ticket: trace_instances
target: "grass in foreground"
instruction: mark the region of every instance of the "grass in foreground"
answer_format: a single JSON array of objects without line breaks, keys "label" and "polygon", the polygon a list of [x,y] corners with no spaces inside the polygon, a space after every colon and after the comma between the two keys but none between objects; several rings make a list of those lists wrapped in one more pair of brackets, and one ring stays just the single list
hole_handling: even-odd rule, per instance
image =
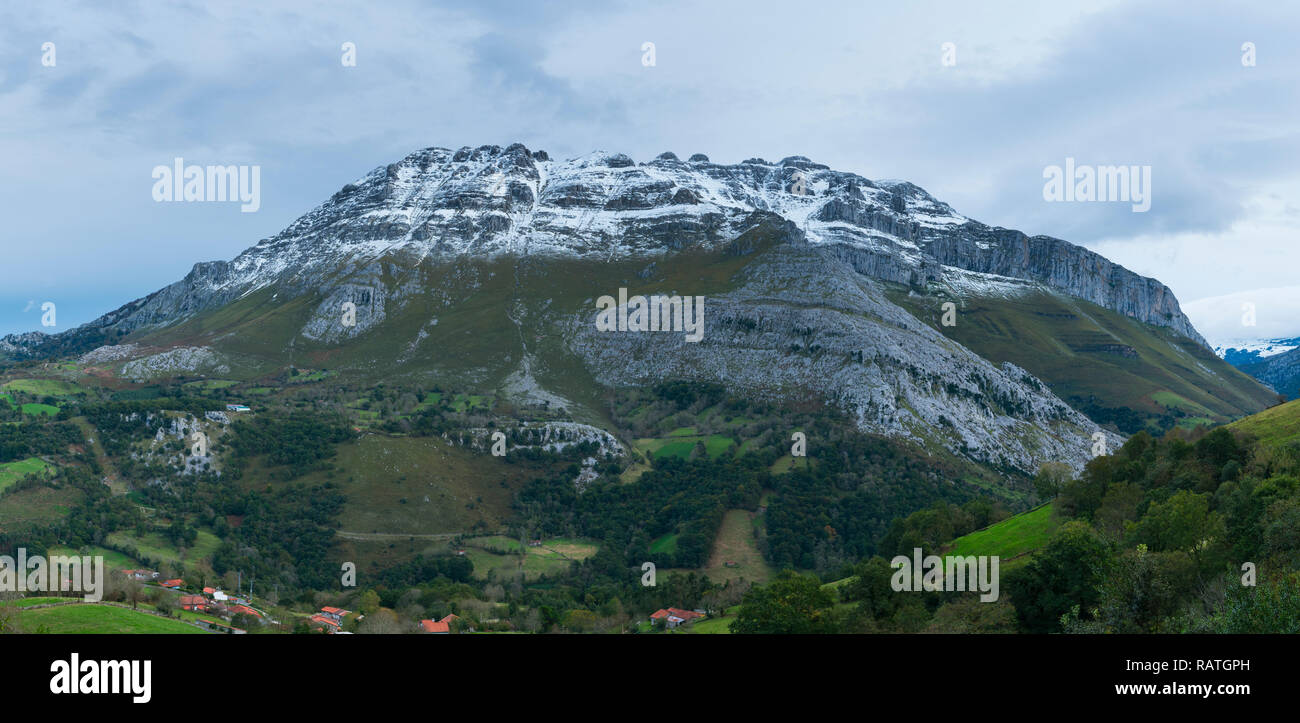
[{"label": "grass in foreground", "polygon": [[206,634],[203,630],[180,621],[115,606],[90,603],[77,603],[33,610],[20,610],[16,616],[18,626],[26,633],[44,632],[55,634]]}]

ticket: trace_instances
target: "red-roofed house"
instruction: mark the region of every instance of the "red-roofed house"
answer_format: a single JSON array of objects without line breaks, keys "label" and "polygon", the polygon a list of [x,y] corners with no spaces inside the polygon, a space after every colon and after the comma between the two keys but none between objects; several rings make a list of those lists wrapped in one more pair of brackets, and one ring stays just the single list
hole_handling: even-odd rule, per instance
[{"label": "red-roofed house", "polygon": [[345,617],[351,612],[340,608],[327,606],[322,608],[319,614],[320,615],[330,619],[337,625],[342,623],[344,617]]},{"label": "red-roofed house", "polygon": [[705,617],[703,613],[675,608],[670,607],[666,609],[661,609],[652,614],[650,617],[652,624],[663,624],[670,629],[675,628],[680,624],[689,622],[696,619]]},{"label": "red-roofed house", "polygon": [[421,620],[419,625],[423,633],[428,633],[449,634],[453,623],[461,619],[455,614],[450,614],[437,621],[431,619],[427,620]]},{"label": "red-roofed house", "polygon": [[309,620],[311,627],[324,629],[326,633],[332,634],[338,631],[340,626],[338,622],[320,613],[312,616]]},{"label": "red-roofed house", "polygon": [[241,613],[249,615],[259,619],[263,616],[257,611],[246,605],[238,604],[230,607],[229,610],[232,615]]},{"label": "red-roofed house", "polygon": [[212,587],[203,587],[203,595],[211,595],[215,593],[216,589]]},{"label": "red-roofed house", "polygon": [[443,634],[450,634],[450,627],[447,622],[439,621],[435,621],[430,619],[420,621],[420,625],[422,632],[426,633]]},{"label": "red-roofed house", "polygon": [[163,587],[175,589],[179,588],[183,583],[183,579],[174,579],[161,582],[160,585]]},{"label": "red-roofed house", "polygon": [[207,607],[208,600],[200,595],[181,595],[179,602],[181,608],[185,610],[196,611],[202,610]]}]

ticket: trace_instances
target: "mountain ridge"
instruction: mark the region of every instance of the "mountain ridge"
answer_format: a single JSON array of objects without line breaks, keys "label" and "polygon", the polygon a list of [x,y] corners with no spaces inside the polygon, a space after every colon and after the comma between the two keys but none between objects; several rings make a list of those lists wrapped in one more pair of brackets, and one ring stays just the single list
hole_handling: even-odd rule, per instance
[{"label": "mountain ridge", "polygon": [[[598,151],[566,161],[555,161],[518,143],[505,147],[426,148],[370,172],[273,235],[227,261],[199,261],[183,279],[63,334],[163,326],[274,283],[292,292],[311,287],[311,269],[361,263],[399,249],[434,257],[479,254],[614,256],[653,256],[690,246],[717,247],[764,221],[788,224],[787,234],[813,244],[841,246],[859,270],[886,280],[921,287],[942,277],[945,266],[986,274],[1033,280],[1147,323],[1170,328],[1208,348],[1167,287],[1067,241],[986,225],[963,216],[919,187],[906,181],[874,181],[793,155],[774,164],[757,157],[732,165],[714,164],[700,153],[683,162],[670,152],[638,165],[625,155]],[[0,352],[16,358],[41,357],[66,346],[48,343],[52,335],[28,334],[0,338]]]}]

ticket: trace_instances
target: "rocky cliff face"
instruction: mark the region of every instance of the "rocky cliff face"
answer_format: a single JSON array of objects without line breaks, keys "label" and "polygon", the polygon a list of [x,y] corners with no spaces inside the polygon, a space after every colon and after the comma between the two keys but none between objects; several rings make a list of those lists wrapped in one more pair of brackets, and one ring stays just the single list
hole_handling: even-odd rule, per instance
[{"label": "rocky cliff face", "polygon": [[1045,236],[1029,237],[1018,231],[989,227],[973,222],[969,222],[956,232],[931,238],[925,244],[925,251],[939,263],[978,272],[1039,281],[1052,288],[1153,325],[1168,327],[1208,348],[1208,344],[1194,328],[1182,311],[1171,290],[1157,280],[1140,276],[1088,250],[1061,240]]},{"label": "rocky cliff face", "polygon": [[661,254],[689,247],[715,247],[727,244],[760,221],[785,225],[789,237],[831,248],[862,274],[919,286],[942,275],[944,266],[1000,276],[1030,279],[1154,325],[1167,326],[1203,344],[1167,286],[1131,272],[1090,251],[1061,240],[990,227],[962,216],[912,183],[873,181],[795,156],[774,163],[755,158],[733,165],[716,164],[700,153],[683,161],[670,152],[639,165],[624,154],[598,152],[568,161],[552,161],[546,153],[518,145],[423,149],[349,184],[280,233],[231,260],[199,263],[183,280],[69,333],[59,344],[44,335],[9,336],[0,341],[0,353],[19,358],[66,352],[80,336],[98,342],[109,336],[170,324],[268,285],[289,296],[314,288],[321,277],[400,249],[420,259],[507,254],[609,258]]},{"label": "rocky cliff face", "polygon": [[[744,268],[735,291],[707,297],[707,334],[696,344],[679,334],[608,333],[597,330],[586,313],[569,317],[560,332],[575,355],[583,359],[597,381],[609,387],[651,385],[662,379],[681,378],[720,383],[772,399],[794,400],[820,398],[847,410],[863,431],[910,440],[929,450],[942,449],[986,463],[1031,472],[1046,460],[1059,460],[1079,469],[1091,455],[1091,436],[1101,431],[1098,426],[1055,396],[1038,378],[1011,363],[992,364],[889,302],[878,280],[857,273],[825,248],[788,243],[760,256]],[[1123,441],[1121,436],[1103,432],[1109,450]]]}]

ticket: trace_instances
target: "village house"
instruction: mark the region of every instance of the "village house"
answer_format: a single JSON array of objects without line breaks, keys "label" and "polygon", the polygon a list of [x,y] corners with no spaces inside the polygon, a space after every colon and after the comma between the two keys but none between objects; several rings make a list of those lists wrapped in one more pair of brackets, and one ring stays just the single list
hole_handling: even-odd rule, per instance
[{"label": "village house", "polygon": [[173,589],[179,589],[185,582],[181,579],[174,579],[170,580],[166,580],[158,584],[162,587]]},{"label": "village house", "polygon": [[662,625],[668,629],[673,629],[684,623],[688,623],[694,620],[705,616],[703,612],[673,608],[671,607],[666,609],[661,609],[657,611],[650,616],[650,620],[652,624]]},{"label": "village house", "polygon": [[330,634],[341,632],[341,627],[344,620],[352,612],[341,608],[326,606],[309,618],[309,624],[312,628],[321,629]]},{"label": "village house", "polygon": [[203,595],[210,599],[212,602],[209,609],[225,609],[224,603],[228,601],[229,597],[222,590],[212,587],[205,586],[203,589]]},{"label": "village house", "polygon": [[250,411],[250,407],[240,404],[226,404],[226,411],[237,412],[246,412]]},{"label": "village house", "polygon": [[263,615],[256,610],[244,604],[237,604],[229,607],[229,612],[232,616],[241,613],[251,616],[260,620]]},{"label": "village house", "polygon": [[180,607],[184,610],[193,611],[202,611],[206,609],[208,605],[208,600],[204,597],[200,595],[182,595],[179,600]]},{"label": "village house", "polygon": [[321,609],[320,615],[333,621],[336,625],[341,624],[343,620],[350,612],[344,609],[326,606]]},{"label": "village house", "polygon": [[419,625],[423,633],[442,634],[450,634],[450,624],[440,621],[435,621],[430,619],[420,621]]},{"label": "village house", "polygon": [[340,623],[336,620],[321,613],[317,613],[309,618],[309,623],[310,627],[323,630],[328,634],[333,634],[339,631]]},{"label": "village house", "polygon": [[419,621],[419,627],[422,633],[445,634],[449,634],[452,628],[452,624],[461,619],[456,614],[450,614],[437,621],[431,619]]}]

